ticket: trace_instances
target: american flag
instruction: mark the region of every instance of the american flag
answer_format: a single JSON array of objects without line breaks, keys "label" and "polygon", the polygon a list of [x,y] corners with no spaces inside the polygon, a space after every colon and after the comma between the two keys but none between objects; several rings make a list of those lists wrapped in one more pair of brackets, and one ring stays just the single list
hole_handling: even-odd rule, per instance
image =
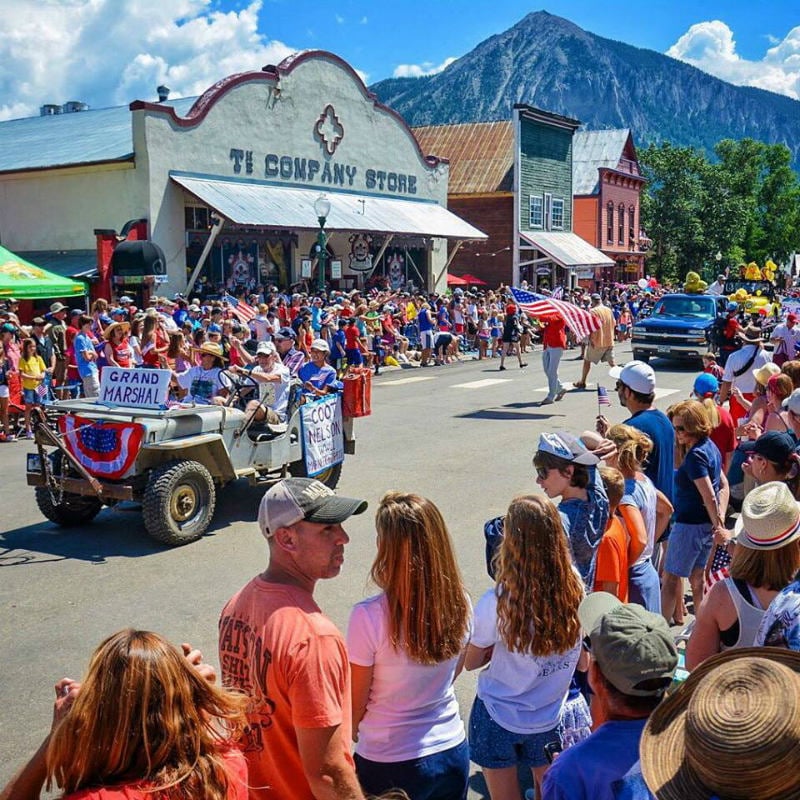
[{"label": "american flag", "polygon": [[512,287],[510,290],[515,301],[524,312],[534,317],[551,314],[555,311],[562,317],[575,334],[578,341],[586,338],[601,325],[599,317],[570,303],[551,297]]},{"label": "american flag", "polygon": [[718,545],[714,545],[714,551],[711,562],[706,575],[705,582],[706,590],[710,589],[713,584],[729,577],[729,566],[732,559],[728,552],[726,547]]},{"label": "american flag", "polygon": [[36,386],[36,393],[39,398],[43,400],[48,396],[50,382],[49,375],[46,374],[40,383]]},{"label": "american flag", "polygon": [[563,298],[563,286],[559,285],[553,291],[551,295],[552,299],[559,300]]},{"label": "american flag", "polygon": [[608,394],[607,390],[605,387],[598,385],[597,389],[598,403],[599,406],[610,406],[611,404]]},{"label": "american flag", "polygon": [[231,295],[226,293],[222,298],[224,302],[227,302],[231,312],[237,317],[242,324],[247,325],[257,315],[257,310],[243,301],[236,298]]}]

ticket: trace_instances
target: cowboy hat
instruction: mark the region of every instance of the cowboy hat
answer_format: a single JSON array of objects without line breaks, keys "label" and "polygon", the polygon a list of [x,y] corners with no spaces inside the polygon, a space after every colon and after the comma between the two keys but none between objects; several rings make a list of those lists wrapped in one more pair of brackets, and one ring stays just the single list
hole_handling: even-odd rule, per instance
[{"label": "cowboy hat", "polygon": [[114,332],[119,328],[123,328],[126,334],[130,331],[130,324],[126,321],[122,321],[118,322],[114,322],[106,327],[103,332],[103,335],[106,340],[110,340]]},{"label": "cowboy hat", "polygon": [[67,306],[59,302],[54,302],[50,307],[50,313],[54,314],[69,310]]},{"label": "cowboy hat", "polygon": [[713,796],[746,800],[782,800],[800,796],[800,653],[773,647],[750,647],[730,650],[713,656],[696,668],[682,685],[653,711],[642,734],[640,748],[642,774],[648,787],[658,800],[706,800]]},{"label": "cowboy hat", "polygon": [[763,341],[763,334],[760,328],[750,325],[739,332],[739,338],[746,344],[756,344]]},{"label": "cowboy hat", "polygon": [[204,342],[198,349],[198,351],[201,355],[206,354],[214,356],[224,362],[225,360],[224,353],[221,345],[215,342]]}]

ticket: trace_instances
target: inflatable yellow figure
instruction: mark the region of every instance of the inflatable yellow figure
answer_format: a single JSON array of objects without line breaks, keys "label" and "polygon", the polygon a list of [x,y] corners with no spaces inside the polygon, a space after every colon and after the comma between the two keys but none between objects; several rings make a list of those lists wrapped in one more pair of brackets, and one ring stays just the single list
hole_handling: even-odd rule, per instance
[{"label": "inflatable yellow figure", "polygon": [[763,275],[764,279],[773,282],[778,268],[776,264],[770,259],[767,260],[763,269]]},{"label": "inflatable yellow figure", "polygon": [[756,262],[750,262],[747,266],[745,272],[745,280],[762,280],[762,275],[761,271]]},{"label": "inflatable yellow figure", "polygon": [[697,272],[689,271],[686,276],[684,286],[684,293],[703,293],[708,288],[708,284],[703,280]]}]

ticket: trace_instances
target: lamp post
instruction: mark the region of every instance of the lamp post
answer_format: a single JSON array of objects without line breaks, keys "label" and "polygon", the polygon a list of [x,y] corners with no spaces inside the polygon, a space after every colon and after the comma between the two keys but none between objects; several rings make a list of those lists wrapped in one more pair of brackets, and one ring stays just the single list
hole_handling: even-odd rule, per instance
[{"label": "lamp post", "polygon": [[324,292],[325,284],[325,269],[327,257],[327,237],[324,228],[327,218],[330,212],[331,205],[325,194],[321,194],[314,202],[314,210],[318,220],[319,226],[319,230],[317,243],[319,267],[318,274],[318,288],[320,293]]}]

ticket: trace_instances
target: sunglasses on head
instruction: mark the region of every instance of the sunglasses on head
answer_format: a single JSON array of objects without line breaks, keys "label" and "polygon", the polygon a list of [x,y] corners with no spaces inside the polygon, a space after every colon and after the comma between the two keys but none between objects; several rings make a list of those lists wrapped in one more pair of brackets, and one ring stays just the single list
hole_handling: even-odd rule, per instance
[{"label": "sunglasses on head", "polygon": [[677,432],[685,432],[686,430],[685,426],[681,425],[673,425],[674,430]]}]

